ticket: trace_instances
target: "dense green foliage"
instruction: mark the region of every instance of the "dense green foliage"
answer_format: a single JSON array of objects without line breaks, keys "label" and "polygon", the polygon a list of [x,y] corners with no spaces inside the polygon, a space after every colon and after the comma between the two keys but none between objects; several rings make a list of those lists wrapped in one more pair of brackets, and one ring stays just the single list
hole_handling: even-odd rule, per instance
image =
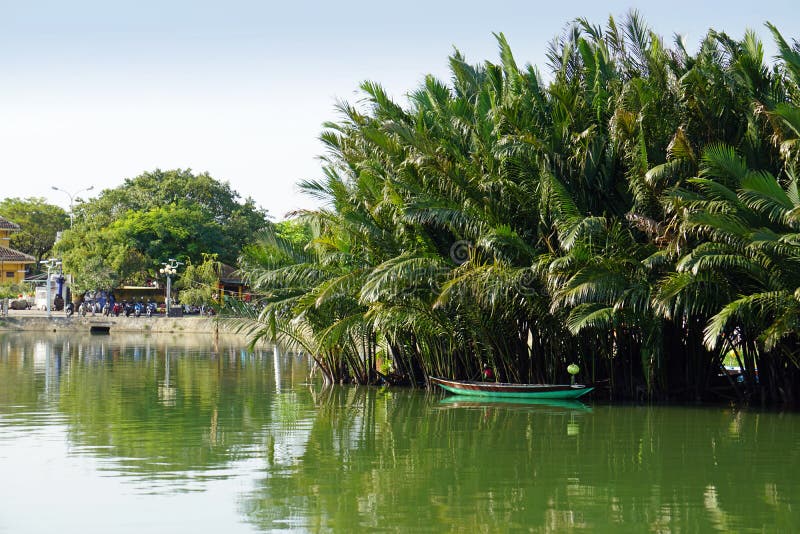
[{"label": "dense green foliage", "polygon": [[190,261],[182,268],[176,285],[180,292],[180,303],[193,306],[200,306],[209,305],[217,296],[217,285],[221,277],[221,265],[216,254],[203,254],[202,262],[195,264]]},{"label": "dense green foliage", "polygon": [[519,68],[504,35],[498,35],[501,63],[468,64],[459,52],[450,57],[451,84],[428,76],[403,106],[391,100],[377,83],[362,83],[363,105],[340,104],[341,121],[325,125],[324,180],[303,182],[303,190],[325,202],[325,207],[298,214],[315,232],[308,246],[300,247],[276,234],[263,236],[260,255],[250,254],[244,268],[266,307],[239,320],[238,327],[254,336],[288,341],[313,354],[330,380],[377,381],[382,363],[392,369],[395,379],[421,383],[426,375],[476,377],[483,362],[489,363],[503,381],[565,382],[567,363],[580,363],[584,382],[608,378],[614,395],[695,398],[707,396],[724,355],[732,351],[745,367],[746,380],[736,393],[774,401],[800,400],[798,329],[800,305],[800,199],[797,184],[800,149],[800,45],[790,45],[768,24],[780,52],[775,64],[767,64],[759,37],[749,31],[741,41],[711,30],[692,55],[679,38],[670,49],[633,13],[602,28],[578,18],[548,49],[549,83],[532,67]]},{"label": "dense green foliage", "polygon": [[22,282],[18,283],[4,283],[0,284],[0,299],[16,299],[19,295],[24,295],[29,292],[30,288],[25,283]]},{"label": "dense green foliage", "polygon": [[75,275],[77,288],[85,290],[114,288],[118,283],[140,283],[155,277],[161,262],[173,258],[198,264],[202,262],[204,254],[217,254],[220,261],[234,264],[242,248],[253,236],[267,225],[266,214],[249,198],[241,202],[228,183],[222,183],[205,174],[194,175],[190,170],[155,171],[125,181],[121,187],[104,190],[97,198],[77,205],[74,227],[65,233],[56,250],[63,259],[65,271]]},{"label": "dense green foliage", "polygon": [[42,260],[53,247],[58,232],[63,230],[69,226],[69,216],[62,208],[48,203],[42,198],[33,197],[25,199],[15,198],[6,198],[0,201],[0,216],[19,225],[21,230],[11,235],[10,247],[37,258],[37,264],[34,269],[38,268],[38,261]]}]

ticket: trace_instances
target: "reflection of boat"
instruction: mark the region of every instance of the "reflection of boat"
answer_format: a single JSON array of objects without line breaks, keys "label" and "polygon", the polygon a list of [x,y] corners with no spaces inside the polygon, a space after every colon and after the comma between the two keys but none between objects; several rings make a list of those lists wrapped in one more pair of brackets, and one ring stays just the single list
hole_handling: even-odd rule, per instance
[{"label": "reflection of boat", "polygon": [[447,396],[440,400],[438,404],[447,406],[460,407],[490,407],[496,405],[506,406],[510,408],[517,407],[527,407],[535,405],[549,407],[554,407],[582,411],[591,411],[591,408],[578,400],[566,399],[529,398],[509,397],[479,397],[458,394]]},{"label": "reflection of boat", "polygon": [[430,381],[452,393],[463,395],[486,397],[542,399],[577,399],[595,389],[591,386],[581,385],[520,384],[450,380],[430,376]]}]

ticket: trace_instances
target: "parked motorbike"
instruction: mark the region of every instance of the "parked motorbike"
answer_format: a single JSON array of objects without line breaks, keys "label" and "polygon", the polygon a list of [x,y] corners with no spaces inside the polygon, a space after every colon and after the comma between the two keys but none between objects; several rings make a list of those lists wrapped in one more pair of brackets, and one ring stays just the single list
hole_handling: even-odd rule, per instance
[{"label": "parked motorbike", "polygon": [[74,313],[74,304],[70,301],[65,307],[65,313],[67,317],[71,317]]}]

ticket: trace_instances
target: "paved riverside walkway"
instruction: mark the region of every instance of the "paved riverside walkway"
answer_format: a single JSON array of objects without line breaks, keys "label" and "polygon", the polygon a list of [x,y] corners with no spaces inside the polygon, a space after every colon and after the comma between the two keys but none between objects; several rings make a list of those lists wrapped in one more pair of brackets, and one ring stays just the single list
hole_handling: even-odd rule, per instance
[{"label": "paved riverside walkway", "polygon": [[104,325],[110,326],[111,332],[117,331],[151,333],[175,332],[194,333],[215,333],[218,324],[215,318],[195,315],[180,317],[166,317],[162,315],[134,317],[114,316],[104,316],[100,314],[82,316],[75,314],[68,318],[63,311],[53,311],[49,319],[47,311],[37,310],[9,310],[8,316],[0,318],[0,331],[84,331],[88,332],[91,326]]}]

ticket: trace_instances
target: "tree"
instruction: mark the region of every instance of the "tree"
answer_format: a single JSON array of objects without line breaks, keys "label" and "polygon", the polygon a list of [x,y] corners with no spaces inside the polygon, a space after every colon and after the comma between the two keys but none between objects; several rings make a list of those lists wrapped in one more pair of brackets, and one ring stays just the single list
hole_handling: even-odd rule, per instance
[{"label": "tree", "polygon": [[11,235],[10,247],[37,258],[37,263],[48,255],[55,242],[57,233],[69,227],[69,216],[63,209],[57,206],[47,203],[44,198],[31,197],[26,199],[14,198],[5,198],[0,203],[0,216],[14,222],[20,226],[20,231]]},{"label": "tree", "polygon": [[75,295],[79,295],[88,291],[99,290],[110,291],[118,285],[119,280],[116,272],[105,262],[101,256],[92,256],[86,261],[76,263],[77,269],[71,272],[73,276],[72,290]]},{"label": "tree", "polygon": [[[800,312],[800,247],[798,243],[800,199],[796,177],[789,180],[784,188],[770,172],[750,170],[743,159],[728,146],[714,145],[703,152],[700,177],[691,180],[683,193],[684,229],[702,241],[678,260],[675,274],[669,278],[662,292],[661,302],[670,317],[681,314],[685,301],[698,308],[707,308],[709,319],[705,328],[704,342],[711,349],[733,350],[741,361],[749,388],[764,390],[774,400],[791,401],[800,371],[797,364],[797,338],[800,327],[798,316]],[[714,289],[710,307],[696,288],[713,280]]]},{"label": "tree", "polygon": [[217,254],[202,254],[203,260],[198,264],[188,263],[179,277],[177,285],[180,290],[180,299],[181,303],[193,306],[200,306],[209,305],[215,297],[221,274],[221,264],[217,259]]},{"label": "tree", "polygon": [[0,299],[16,299],[19,295],[23,295],[31,289],[26,284],[22,283],[5,283],[0,285]]},{"label": "tree", "polygon": [[266,212],[256,207],[252,199],[239,200],[239,196],[227,183],[219,182],[205,173],[196,175],[189,170],[156,171],[125,181],[120,187],[103,191],[99,197],[74,206],[76,217],[73,227],[65,233],[57,248],[67,272],[87,272],[87,266],[100,262],[113,273],[113,279],[123,283],[142,283],[155,276],[161,262],[168,258],[200,264],[205,254],[217,254],[220,261],[234,264],[244,245],[253,240],[253,235],[268,224]]},{"label": "tree", "polygon": [[549,83],[531,66],[519,67],[503,34],[497,35],[501,61],[469,65],[458,51],[450,58],[451,84],[429,77],[408,94],[407,106],[394,102],[378,84],[364,81],[359,105],[339,104],[340,119],[325,126],[322,178],[301,183],[302,190],[325,203],[323,208],[297,212],[297,220],[311,230],[310,240],[292,239],[278,228],[245,252],[241,265],[264,309],[258,313],[244,307],[236,326],[253,336],[294,343],[316,358],[329,380],[375,381],[378,361],[384,359],[400,379],[421,384],[425,375],[474,376],[486,361],[503,380],[542,382],[567,380],[566,363],[577,361],[592,379],[609,379],[614,395],[698,398],[708,394],[727,346],[743,354],[746,386],[766,400],[800,401],[798,250],[800,101],[798,44],[790,45],[769,25],[781,54],[772,68],[765,64],[762,44],[752,31],[739,40],[710,30],[693,55],[679,38],[670,48],[633,11],[618,23],[612,17],[604,28],[578,18],[548,48]]}]

